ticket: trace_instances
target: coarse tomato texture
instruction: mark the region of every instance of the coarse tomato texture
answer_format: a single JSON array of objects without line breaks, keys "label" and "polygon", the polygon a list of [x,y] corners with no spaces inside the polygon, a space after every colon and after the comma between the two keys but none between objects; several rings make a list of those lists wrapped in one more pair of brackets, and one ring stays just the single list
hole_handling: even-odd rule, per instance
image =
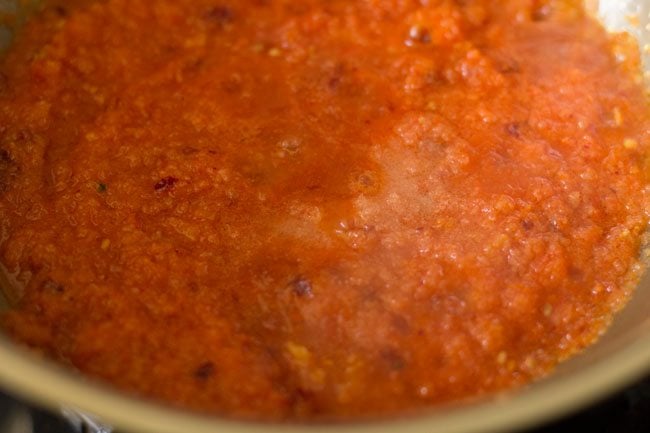
[{"label": "coarse tomato texture", "polygon": [[650,143],[650,112],[641,81],[637,49],[620,36],[609,35],[577,2],[562,0],[355,0],[108,0],[48,2],[28,23],[0,65],[0,259],[17,284],[9,294],[14,307],[0,317],[4,330],[15,340],[82,373],[135,395],[193,410],[242,419],[271,420],[328,420],[394,416],[519,387],[549,373],[555,365],[594,342],[629,298],[642,269],[640,253],[647,224],[647,150]]}]

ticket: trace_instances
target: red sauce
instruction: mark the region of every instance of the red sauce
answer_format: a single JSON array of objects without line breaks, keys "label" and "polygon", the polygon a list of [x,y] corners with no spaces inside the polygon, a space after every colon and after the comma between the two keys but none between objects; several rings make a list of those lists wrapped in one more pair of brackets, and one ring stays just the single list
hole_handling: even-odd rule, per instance
[{"label": "red sauce", "polygon": [[0,319],[6,331],[19,342],[127,392],[191,409],[241,418],[307,420],[391,415],[517,387],[547,374],[559,362],[594,342],[628,298],[640,271],[639,252],[647,221],[645,152],[650,141],[650,112],[638,76],[638,56],[569,1],[261,0],[108,0],[53,3],[32,19],[0,67],[0,205],[2,263],[25,286],[12,294],[16,305]]}]

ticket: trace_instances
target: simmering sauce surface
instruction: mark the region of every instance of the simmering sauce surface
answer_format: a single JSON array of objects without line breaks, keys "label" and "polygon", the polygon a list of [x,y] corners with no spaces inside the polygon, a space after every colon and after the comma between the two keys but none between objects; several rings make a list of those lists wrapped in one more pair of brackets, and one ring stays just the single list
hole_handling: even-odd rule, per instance
[{"label": "simmering sauce surface", "polygon": [[647,219],[645,151],[650,143],[650,115],[638,74],[638,56],[623,40],[609,35],[574,2],[518,0],[302,0],[107,0],[51,3],[29,23],[0,68],[0,218],[2,263],[19,284],[11,294],[14,307],[0,318],[5,331],[22,344],[129,393],[186,408],[240,418],[283,420],[344,419],[397,414],[520,386],[551,371],[556,364],[594,342],[628,299],[640,270],[639,253]]}]

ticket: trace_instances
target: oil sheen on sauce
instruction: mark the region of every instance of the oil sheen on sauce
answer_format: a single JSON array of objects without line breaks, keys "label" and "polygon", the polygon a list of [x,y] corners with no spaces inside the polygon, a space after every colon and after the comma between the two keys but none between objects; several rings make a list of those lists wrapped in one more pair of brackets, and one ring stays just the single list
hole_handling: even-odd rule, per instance
[{"label": "oil sheen on sauce", "polygon": [[564,0],[303,0],[106,0],[49,3],[30,21],[0,66],[0,187],[1,261],[23,286],[11,311],[0,316],[3,329],[18,342],[128,393],[202,412],[258,420],[314,420],[390,416],[515,388],[546,375],[558,363],[594,342],[628,299],[641,270],[639,253],[647,222],[647,149],[650,142],[650,113],[639,75],[638,54],[622,37],[609,35],[575,2]]}]

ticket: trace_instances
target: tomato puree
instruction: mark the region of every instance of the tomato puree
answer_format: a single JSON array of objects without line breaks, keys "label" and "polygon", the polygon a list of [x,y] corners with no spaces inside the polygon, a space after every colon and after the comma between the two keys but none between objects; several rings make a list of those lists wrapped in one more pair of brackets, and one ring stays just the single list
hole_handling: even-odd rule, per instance
[{"label": "tomato puree", "polygon": [[10,293],[13,307],[0,318],[4,331],[17,341],[69,367],[130,394],[197,411],[257,420],[324,420],[397,415],[519,387],[549,373],[559,363],[594,342],[627,301],[641,271],[640,251],[647,224],[647,149],[650,142],[650,113],[642,85],[637,50],[624,37],[610,35],[576,2],[565,0],[126,0],[78,1],[49,2],[30,20],[0,65],[0,252],[3,265],[18,283]]}]

